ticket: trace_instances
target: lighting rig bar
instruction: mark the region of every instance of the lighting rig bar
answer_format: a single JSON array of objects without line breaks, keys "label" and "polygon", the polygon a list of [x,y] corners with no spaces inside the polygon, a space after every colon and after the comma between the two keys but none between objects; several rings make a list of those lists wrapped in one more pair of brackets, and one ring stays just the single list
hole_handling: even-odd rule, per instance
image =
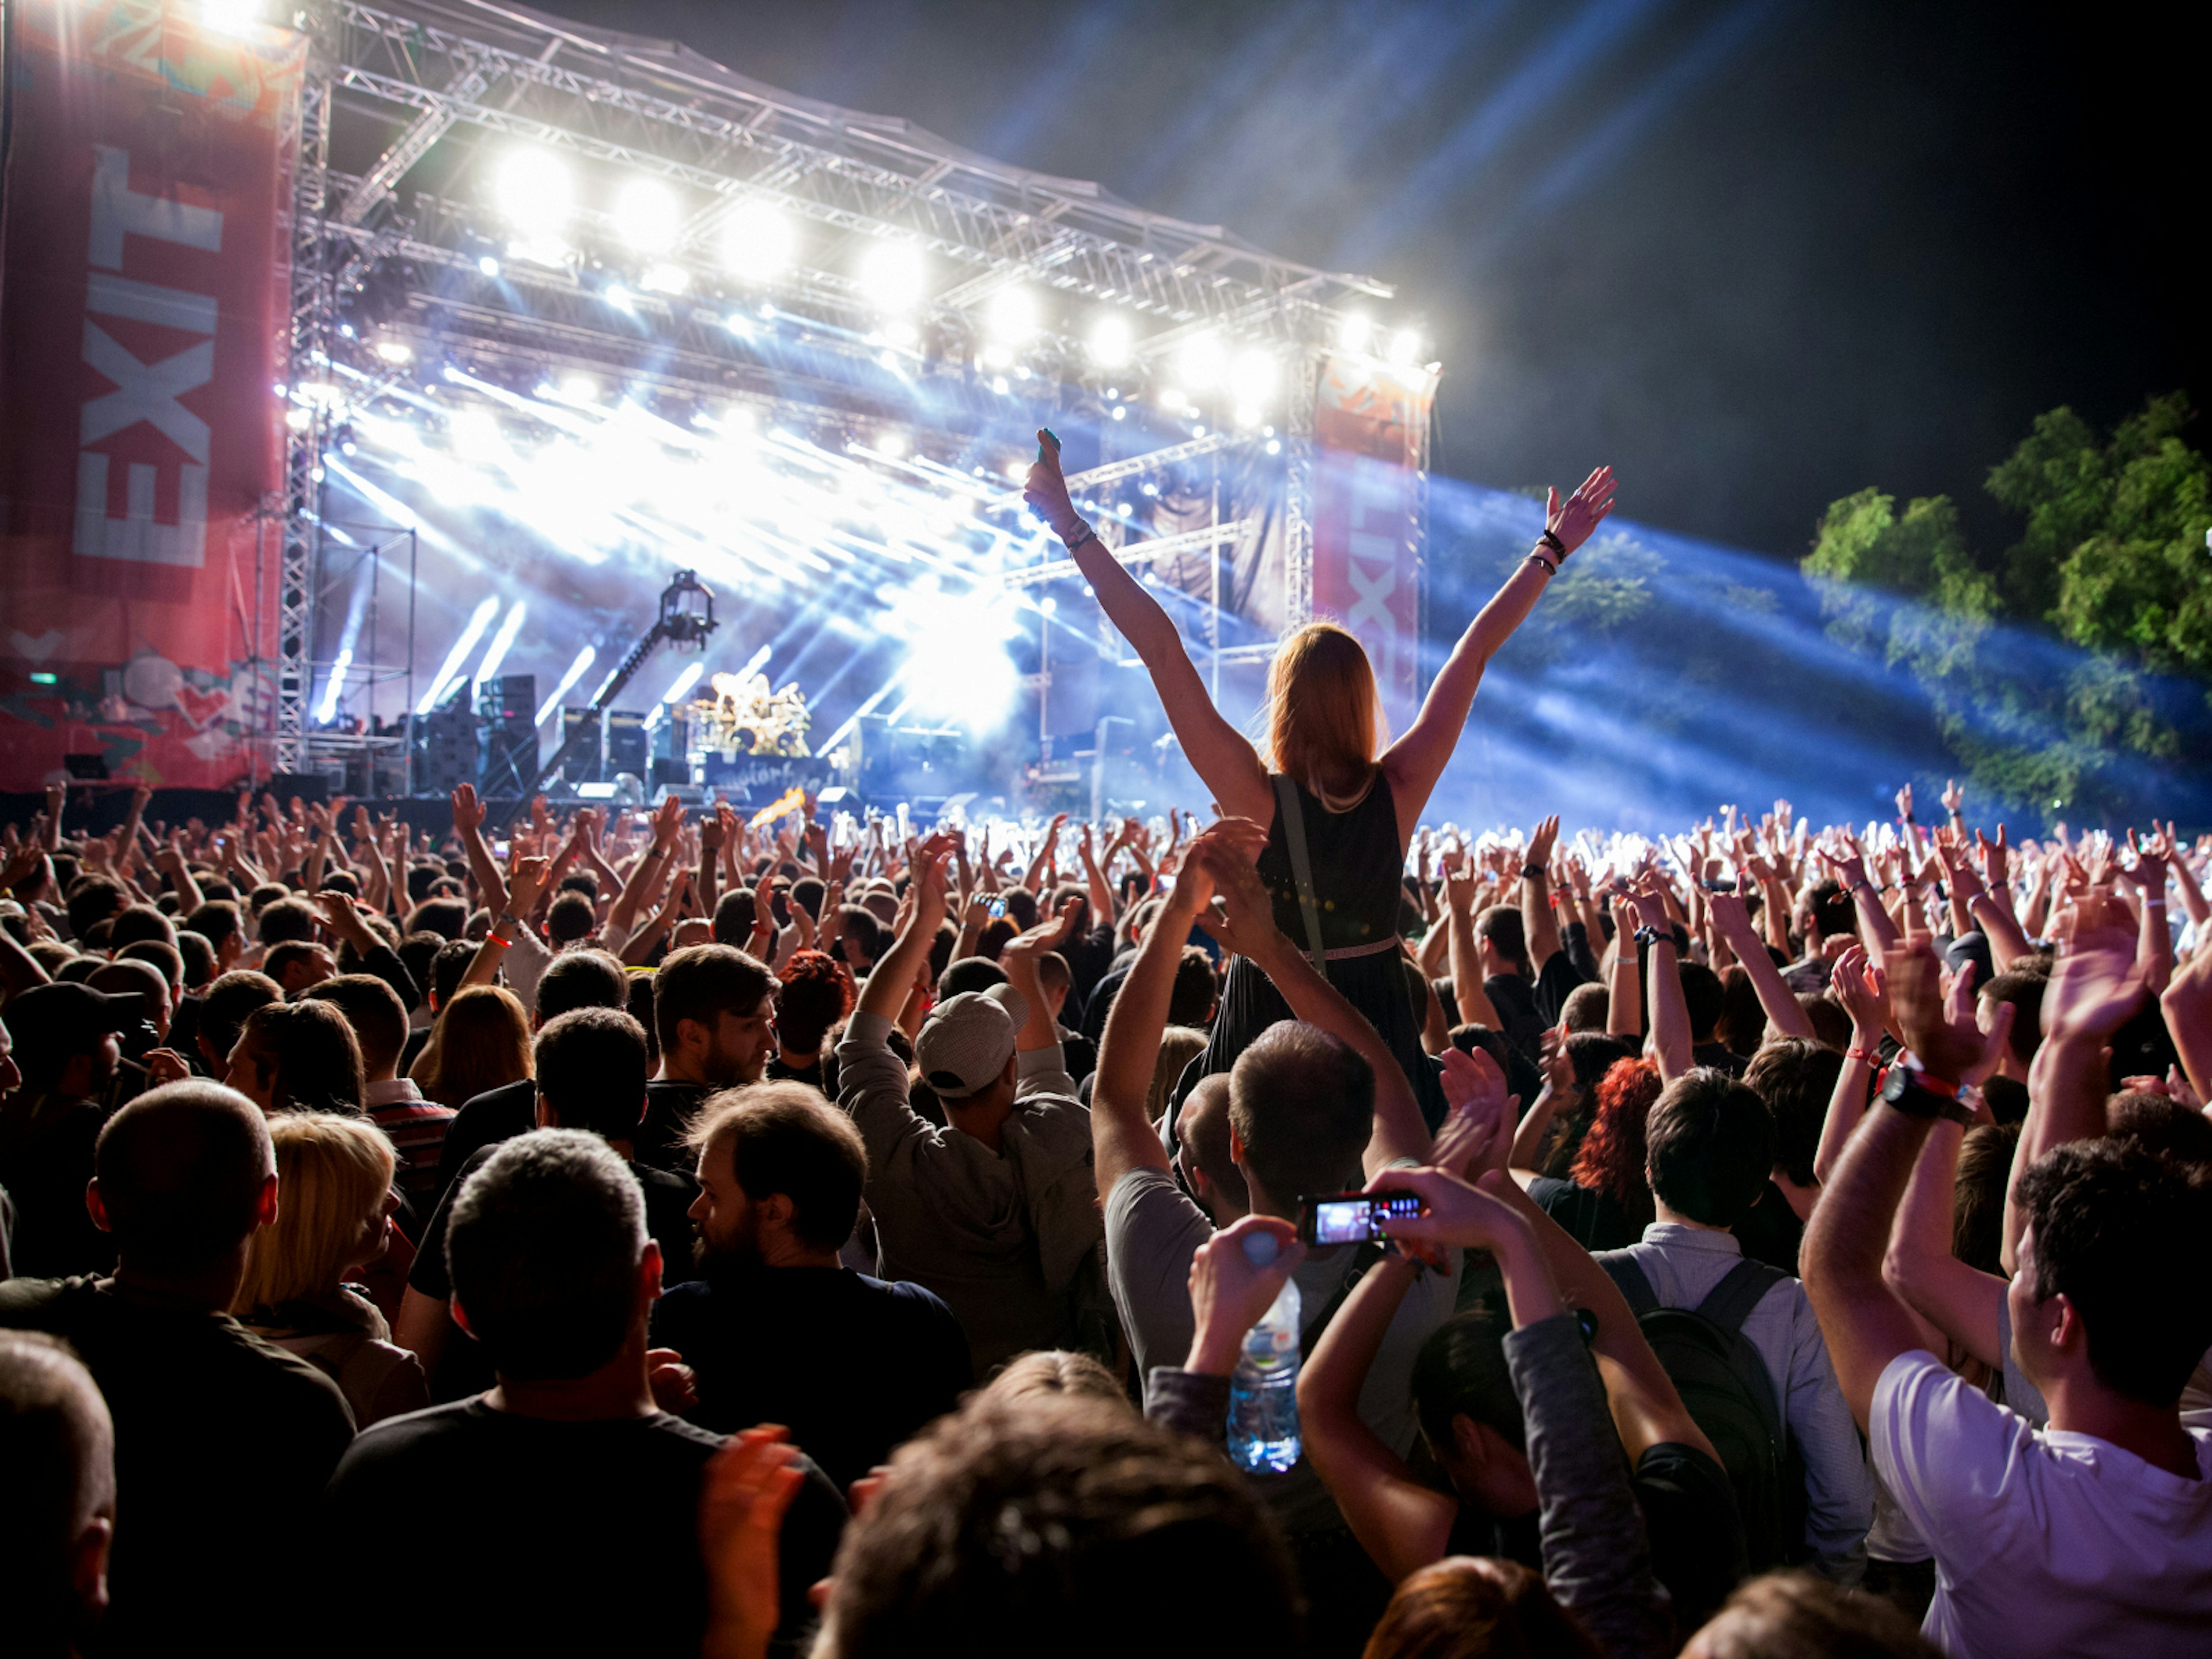
[{"label": "lighting rig bar", "polygon": [[[1196,530],[1131,543],[1110,550],[1116,562],[1127,568],[1137,568],[1186,551],[1202,550],[1237,540],[1260,529],[1264,520],[1258,515],[1205,526]],[[1006,572],[1003,580],[1007,587],[1025,587],[1073,577],[1080,572],[1072,557]]]},{"label": "lighting rig bar", "polygon": [[[1113,482],[1179,465],[1182,462],[1220,452],[1252,439],[1224,431],[1213,431],[1206,436],[1066,475],[1065,482],[1071,495],[1078,495]],[[982,510],[1008,510],[1021,504],[1024,497],[1019,490],[1006,493],[982,504]]]},{"label": "lighting rig bar", "polygon": [[[1012,274],[1180,322],[1229,317],[1254,303],[1293,295],[1320,301],[1355,293],[1389,299],[1395,290],[1371,277],[1330,273],[1264,253],[1220,230],[1142,211],[1088,184],[1008,167],[965,151],[908,124],[781,94],[681,48],[611,36],[495,4],[429,3],[402,14],[343,0],[319,9],[339,88],[416,111],[417,118],[363,182],[370,198],[398,184],[406,156],[459,122],[678,179],[720,198],[765,200],[816,223],[928,248],[985,274]],[[518,89],[501,105],[487,100],[502,82]]]}]

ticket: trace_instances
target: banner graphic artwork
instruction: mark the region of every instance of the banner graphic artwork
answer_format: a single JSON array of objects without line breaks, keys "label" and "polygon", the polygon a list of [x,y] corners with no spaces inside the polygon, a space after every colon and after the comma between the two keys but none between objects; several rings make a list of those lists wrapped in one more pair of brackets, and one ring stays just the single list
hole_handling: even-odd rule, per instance
[{"label": "banner graphic artwork", "polygon": [[282,485],[281,337],[286,316],[285,225],[305,38],[276,28],[211,29],[186,5],[26,0],[14,8],[0,370],[0,788],[29,789],[64,775],[64,756],[98,756],[110,775],[168,786],[224,787],[246,776],[270,726],[280,526],[264,504]]},{"label": "banner graphic artwork", "polygon": [[1433,385],[1431,377],[1352,356],[1327,360],[1319,378],[1316,413],[1313,485],[1313,616],[1338,621],[1359,639],[1373,663],[1390,732],[1400,735],[1413,723],[1422,688],[1419,652],[1420,477]]}]

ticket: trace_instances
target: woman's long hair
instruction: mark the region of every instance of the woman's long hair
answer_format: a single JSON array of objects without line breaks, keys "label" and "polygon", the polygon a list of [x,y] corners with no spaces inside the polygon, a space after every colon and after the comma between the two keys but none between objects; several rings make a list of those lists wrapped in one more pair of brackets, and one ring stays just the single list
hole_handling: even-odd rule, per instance
[{"label": "woman's long hair", "polygon": [[1299,629],[1282,641],[1270,666],[1266,710],[1267,763],[1272,770],[1290,776],[1332,811],[1343,811],[1363,798],[1372,781],[1382,733],[1379,695],[1366,652],[1352,635],[1332,623],[1313,623]]},{"label": "woman's long hair", "polygon": [[409,1073],[426,1099],[456,1109],[477,1094],[533,1076],[532,1050],[528,1018],[515,994],[501,987],[481,985],[461,989],[441,1010],[431,1036]]},{"label": "woman's long hair", "polygon": [[1571,1168],[1571,1179],[1577,1185],[1612,1198],[1639,1228],[1649,1224],[1656,1213],[1646,1173],[1646,1120],[1665,1087],[1656,1064],[1646,1059],[1617,1060],[1598,1085],[1596,1110]]},{"label": "woman's long hair", "polygon": [[345,1271],[377,1255],[395,1164],[393,1151],[384,1133],[362,1118],[303,1111],[279,1115],[269,1121],[281,1198],[276,1221],[250,1236],[246,1271],[231,1310],[239,1314],[335,1293]]}]

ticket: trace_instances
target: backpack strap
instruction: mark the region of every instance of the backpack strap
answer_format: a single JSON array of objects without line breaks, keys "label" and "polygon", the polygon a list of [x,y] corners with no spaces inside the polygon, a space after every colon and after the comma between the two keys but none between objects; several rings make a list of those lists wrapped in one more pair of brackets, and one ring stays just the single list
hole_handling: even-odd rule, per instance
[{"label": "backpack strap", "polygon": [[1661,1305],[1649,1279],[1629,1251],[1625,1249],[1595,1253],[1595,1259],[1607,1273],[1628,1303],[1633,1316],[1639,1320],[1661,1310]]},{"label": "backpack strap", "polygon": [[1301,1356],[1309,1356],[1328,1327],[1370,1269],[1382,1260],[1385,1253],[1382,1246],[1371,1241],[1358,1246],[1346,1275],[1335,1293],[1316,1317],[1301,1331]]},{"label": "backpack strap", "polygon": [[1789,1276],[1778,1268],[1747,1257],[1732,1268],[1697,1306],[1697,1313],[1731,1336],[1739,1334],[1745,1320],[1773,1286]]},{"label": "backpack strap", "polygon": [[1279,820],[1282,823],[1292,873],[1304,927],[1308,952],[1315,969],[1325,981],[1328,977],[1326,952],[1323,945],[1320,912],[1306,842],[1304,818],[1296,783],[1286,775],[1275,774],[1272,780],[1277,798]]}]

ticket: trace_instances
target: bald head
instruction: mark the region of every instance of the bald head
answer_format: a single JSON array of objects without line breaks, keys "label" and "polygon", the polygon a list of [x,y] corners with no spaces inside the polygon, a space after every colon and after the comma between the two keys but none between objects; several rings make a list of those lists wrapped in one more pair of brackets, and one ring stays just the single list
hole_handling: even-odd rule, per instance
[{"label": "bald head", "polygon": [[264,1188],[276,1175],[272,1147],[262,1113],[246,1097],[214,1082],[191,1079],[150,1091],[123,1107],[105,1125],[95,1145],[94,1192],[99,1219],[116,1237],[119,1259],[125,1267],[162,1273],[189,1272],[218,1261],[236,1249],[260,1223]]},{"label": "bald head", "polygon": [[4,1607],[11,1638],[22,1640],[24,1652],[64,1651],[89,1628],[105,1600],[105,1549],[115,1507],[112,1425],[108,1410],[94,1379],[64,1342],[44,1334],[0,1329],[0,1468],[9,1471],[9,1500],[0,1506],[0,1608]]}]

